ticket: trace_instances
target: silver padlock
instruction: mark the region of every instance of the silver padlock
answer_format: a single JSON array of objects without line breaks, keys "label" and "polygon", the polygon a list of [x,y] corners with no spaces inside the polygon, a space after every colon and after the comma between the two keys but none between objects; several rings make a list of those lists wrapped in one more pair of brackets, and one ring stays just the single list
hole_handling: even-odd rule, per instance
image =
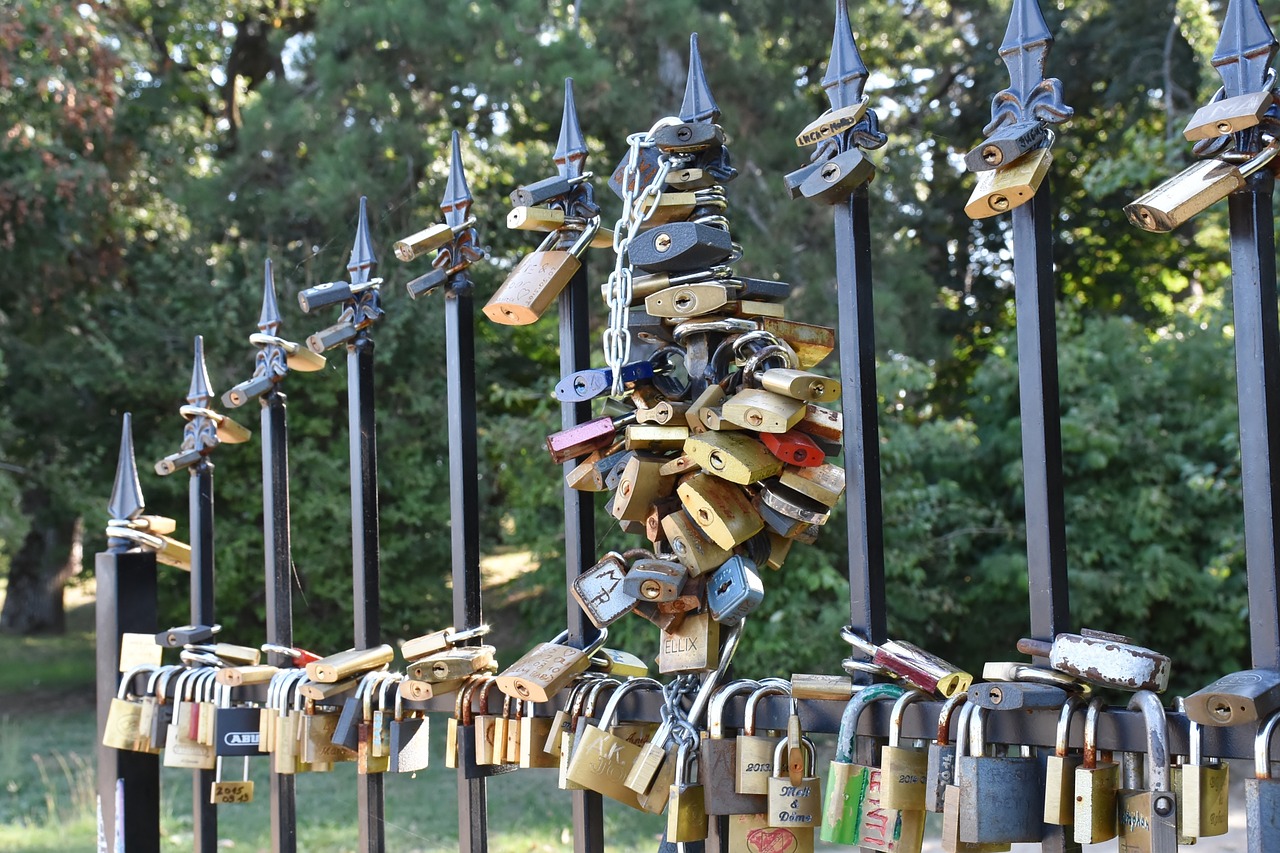
[{"label": "silver padlock", "polygon": [[640,559],[635,561],[623,580],[622,587],[623,591],[638,601],[653,602],[664,602],[673,601],[680,596],[687,576],[687,568],[678,562],[660,559]]},{"label": "silver padlock", "polygon": [[989,843],[1040,842],[1042,829],[1044,786],[1038,760],[1023,746],[1021,756],[998,754],[1007,748],[999,744],[996,755],[987,755],[984,731],[985,709],[975,707],[970,720],[970,755],[957,755],[956,774],[961,796],[959,837],[962,842]]},{"label": "silver padlock", "polygon": [[1269,717],[1259,729],[1255,738],[1255,778],[1245,780],[1245,804],[1247,828],[1247,849],[1249,853],[1277,853],[1280,849],[1280,780],[1271,778],[1271,741],[1280,718],[1280,712]]},{"label": "silver padlock", "polygon": [[764,592],[762,582],[753,563],[743,556],[734,556],[724,563],[712,576],[707,588],[707,605],[712,617],[717,621],[730,626],[740,624],[762,601]]},{"label": "silver padlock", "polygon": [[608,626],[630,611],[637,601],[636,597],[628,593],[624,587],[627,566],[622,556],[615,552],[610,552],[595,565],[575,578],[571,587],[571,591],[576,601],[596,627],[601,628]]}]

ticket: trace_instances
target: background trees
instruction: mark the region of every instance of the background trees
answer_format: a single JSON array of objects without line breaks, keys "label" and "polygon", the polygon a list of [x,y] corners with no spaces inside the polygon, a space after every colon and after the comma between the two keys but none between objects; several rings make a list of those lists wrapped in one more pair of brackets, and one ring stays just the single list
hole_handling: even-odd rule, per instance
[{"label": "background trees", "polygon": [[[596,175],[612,171],[626,138],[679,105],[689,32],[696,30],[741,177],[729,186],[735,235],[748,249],[741,270],[796,283],[795,317],[828,321],[834,283],[828,212],[786,200],[780,176],[806,162],[790,138],[826,105],[818,86],[830,44],[830,10],[758,0],[598,0],[576,6],[539,0],[447,5],[406,0],[206,0],[65,4],[32,0],[0,9],[0,256],[9,277],[0,295],[0,534],[9,563],[8,630],[53,630],[80,517],[86,550],[97,550],[120,412],[133,411],[142,468],[178,443],[192,334],[204,333],[216,391],[247,376],[263,257],[274,258],[287,336],[299,339],[325,323],[292,308],[297,290],[343,273],[358,195],[369,195],[389,312],[378,332],[385,625],[391,634],[413,634],[446,620],[448,546],[442,321],[435,303],[409,306],[388,243],[437,216],[449,132],[460,128],[489,262],[477,268],[478,295],[487,298],[530,241],[499,227],[511,187],[549,174],[565,76],[572,76]],[[1223,211],[1211,211],[1172,235],[1142,234],[1124,224],[1121,204],[1186,163],[1181,123],[1218,85],[1207,66],[1223,4],[1195,0],[1042,4],[1058,42],[1048,61],[1076,112],[1055,146],[1063,401],[1073,607],[1079,624],[1122,631],[1177,654],[1176,672],[1190,685],[1243,660],[1245,637],[1238,473]],[[961,211],[972,181],[957,166],[989,117],[989,97],[1008,81],[997,55],[1008,3],[868,0],[853,11],[873,101],[890,136],[873,183],[885,494],[893,631],[971,666],[1008,656],[1026,618],[1011,287],[1004,221],[971,222]],[[547,566],[516,582],[529,633],[550,631],[560,609],[557,473],[539,447],[557,420],[548,395],[557,375],[553,324],[521,329],[479,326],[485,548],[527,550]],[[290,380],[298,640],[328,649],[349,620],[346,511],[342,366]],[[843,544],[835,520],[815,548],[797,549],[782,573],[767,579],[766,618],[754,622],[746,666],[833,667],[840,643],[798,657],[783,644],[801,623],[829,636],[842,624]],[[254,448],[219,451],[219,610],[229,629],[252,638],[261,617],[258,463]],[[153,510],[183,516],[185,483],[143,476]],[[648,626],[630,625],[635,649],[652,643]],[[626,541],[602,519],[602,549]],[[182,578],[169,578],[179,612]],[[601,279],[609,257],[590,262]]]}]

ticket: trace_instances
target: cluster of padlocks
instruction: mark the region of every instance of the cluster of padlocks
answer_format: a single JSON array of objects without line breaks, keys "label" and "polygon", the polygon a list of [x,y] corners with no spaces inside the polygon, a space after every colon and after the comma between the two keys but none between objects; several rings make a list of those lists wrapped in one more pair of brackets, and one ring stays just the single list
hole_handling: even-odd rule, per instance
[{"label": "cluster of padlocks", "polygon": [[[1219,748],[1237,725],[1255,735],[1256,777],[1245,784],[1250,851],[1280,851],[1280,781],[1270,780],[1271,737],[1280,718],[1280,671],[1260,669],[1233,674],[1165,709],[1170,659],[1113,633],[1050,631],[1016,645],[1032,662],[987,662],[979,679],[922,648],[852,624],[841,633],[853,649],[840,674],[732,680],[729,667],[764,593],[761,569],[780,569],[794,542],[811,543],[844,492],[848,449],[842,414],[823,405],[839,399],[843,381],[813,371],[837,347],[833,329],[785,319],[789,284],[737,275],[725,185],[736,175],[694,39],[681,112],[628,139],[630,150],[608,182],[624,205],[613,231],[603,229],[569,86],[554,176],[514,190],[508,227],[548,234],[515,268],[483,310],[497,324],[534,324],[575,278],[588,248],[614,248],[616,260],[602,294],[608,313],[603,366],[561,376],[553,394],[568,407],[602,403],[598,412],[545,439],[552,463],[564,465],[568,487],[584,494],[609,493],[608,514],[649,545],[586,557],[570,592],[596,631],[594,642],[571,643],[574,626],[518,655],[489,645],[487,624],[458,625],[407,640],[397,650],[376,640],[326,657],[278,643],[255,648],[219,642],[217,625],[188,625],[149,635],[126,632],[117,657],[122,678],[106,717],[103,744],[114,749],[163,755],[164,765],[214,772],[208,802],[228,806],[253,799],[247,758],[269,753],[277,777],[355,763],[358,774],[413,773],[428,766],[429,712],[446,715],[445,764],[481,776],[516,768],[556,768],[562,789],[592,791],[634,809],[667,816],[665,842],[683,844],[706,839],[714,818],[727,818],[727,850],[802,853],[820,840],[890,853],[919,853],[927,812],[942,813],[943,848],[950,853],[993,853],[1023,842],[1043,843],[1054,853],[1117,838],[1123,853],[1158,852],[1228,832],[1228,767],[1205,750],[1206,731]],[[318,370],[326,350],[347,345],[351,367],[382,309],[363,202],[347,281],[322,284],[299,294],[303,311],[341,304],[338,322],[298,344],[284,339],[268,262],[254,376],[222,397],[233,408],[270,395],[288,370]],[[833,108],[799,132],[797,145],[817,145],[810,164],[785,177],[790,196],[831,205],[851,219],[852,198],[876,173],[864,150],[885,144],[862,88],[865,77],[841,2],[827,87]],[[1014,86],[997,96],[986,138],[965,161],[981,178],[970,205],[974,218],[1017,209],[1034,197],[1051,161],[1052,125],[1070,115],[1055,79],[1019,91],[1026,75],[1013,74]],[[127,420],[107,533],[118,553],[141,550],[180,567],[209,559],[211,512],[192,521],[194,550],[173,538],[174,521],[144,513]],[[443,289],[457,300],[460,274],[481,257],[455,133],[444,221],[395,244],[402,262],[436,251],[431,271],[407,284],[413,298]],[[209,406],[213,399],[198,338],[182,448],[155,465],[160,475],[191,469],[195,496],[212,448],[249,439],[248,431]],[[660,628],[655,680],[640,655],[607,646],[609,626],[632,611]],[[1002,52],[1010,66],[1043,63],[1048,30],[1026,0]],[[1253,98],[1243,107],[1230,98],[1196,126],[1214,125],[1218,137],[1255,126],[1270,107]],[[366,504],[352,505],[357,550],[376,539],[376,488],[371,540]],[[837,735],[824,786],[810,733]],[[1127,709],[1107,708],[1096,689],[1131,693]],[[222,779],[223,757],[246,758],[242,779]],[[353,437],[353,479],[372,468]],[[373,410],[351,391],[353,423]],[[1034,737],[1034,719],[1053,719],[1052,737]],[[863,379],[845,373],[843,385],[860,393]],[[179,665],[163,664],[165,648],[179,651]]]}]

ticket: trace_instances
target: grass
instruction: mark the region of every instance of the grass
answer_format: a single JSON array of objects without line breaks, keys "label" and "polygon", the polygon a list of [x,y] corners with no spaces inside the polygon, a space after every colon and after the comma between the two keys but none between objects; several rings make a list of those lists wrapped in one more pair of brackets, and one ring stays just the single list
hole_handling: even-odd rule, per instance
[{"label": "grass", "polygon": [[[97,849],[95,761],[93,601],[90,592],[69,595],[67,635],[29,638],[0,635],[0,758],[0,851],[91,853]],[[397,853],[428,853],[457,850],[457,776],[443,765],[443,718],[434,718],[430,768],[413,775],[385,774],[387,850]],[[490,848],[497,853],[537,853],[570,848],[571,798],[556,787],[554,770],[528,770],[489,779]],[[297,776],[299,848],[314,853],[343,853],[357,850],[356,804],[359,781],[352,763],[328,773]],[[255,801],[243,806],[223,806],[219,813],[220,846],[233,851],[270,851],[269,782],[265,758],[250,761],[250,776],[255,782]],[[174,853],[192,849],[191,772],[164,768],[161,779],[162,849]],[[606,831],[611,851],[653,851],[666,819],[606,803]],[[227,760],[224,770],[228,778],[239,778],[242,761]]]}]

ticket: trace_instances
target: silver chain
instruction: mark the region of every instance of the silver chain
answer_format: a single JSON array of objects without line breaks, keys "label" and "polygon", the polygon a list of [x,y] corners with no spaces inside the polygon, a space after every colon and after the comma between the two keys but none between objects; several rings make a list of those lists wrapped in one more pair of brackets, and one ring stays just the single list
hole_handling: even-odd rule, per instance
[{"label": "silver chain", "polygon": [[[629,362],[631,341],[628,325],[628,313],[632,297],[632,269],[626,253],[641,225],[656,213],[667,177],[673,167],[674,158],[666,154],[659,154],[659,168],[653,180],[638,193],[640,150],[654,146],[653,136],[658,129],[672,123],[680,123],[678,118],[668,117],[660,120],[647,132],[628,136],[629,154],[623,177],[623,214],[615,223],[613,246],[616,255],[614,268],[605,287],[605,296],[609,309],[609,324],[603,335],[603,347],[606,364],[612,373],[611,395],[617,397],[625,394],[621,368]],[[645,210],[646,201],[650,206]]]}]

